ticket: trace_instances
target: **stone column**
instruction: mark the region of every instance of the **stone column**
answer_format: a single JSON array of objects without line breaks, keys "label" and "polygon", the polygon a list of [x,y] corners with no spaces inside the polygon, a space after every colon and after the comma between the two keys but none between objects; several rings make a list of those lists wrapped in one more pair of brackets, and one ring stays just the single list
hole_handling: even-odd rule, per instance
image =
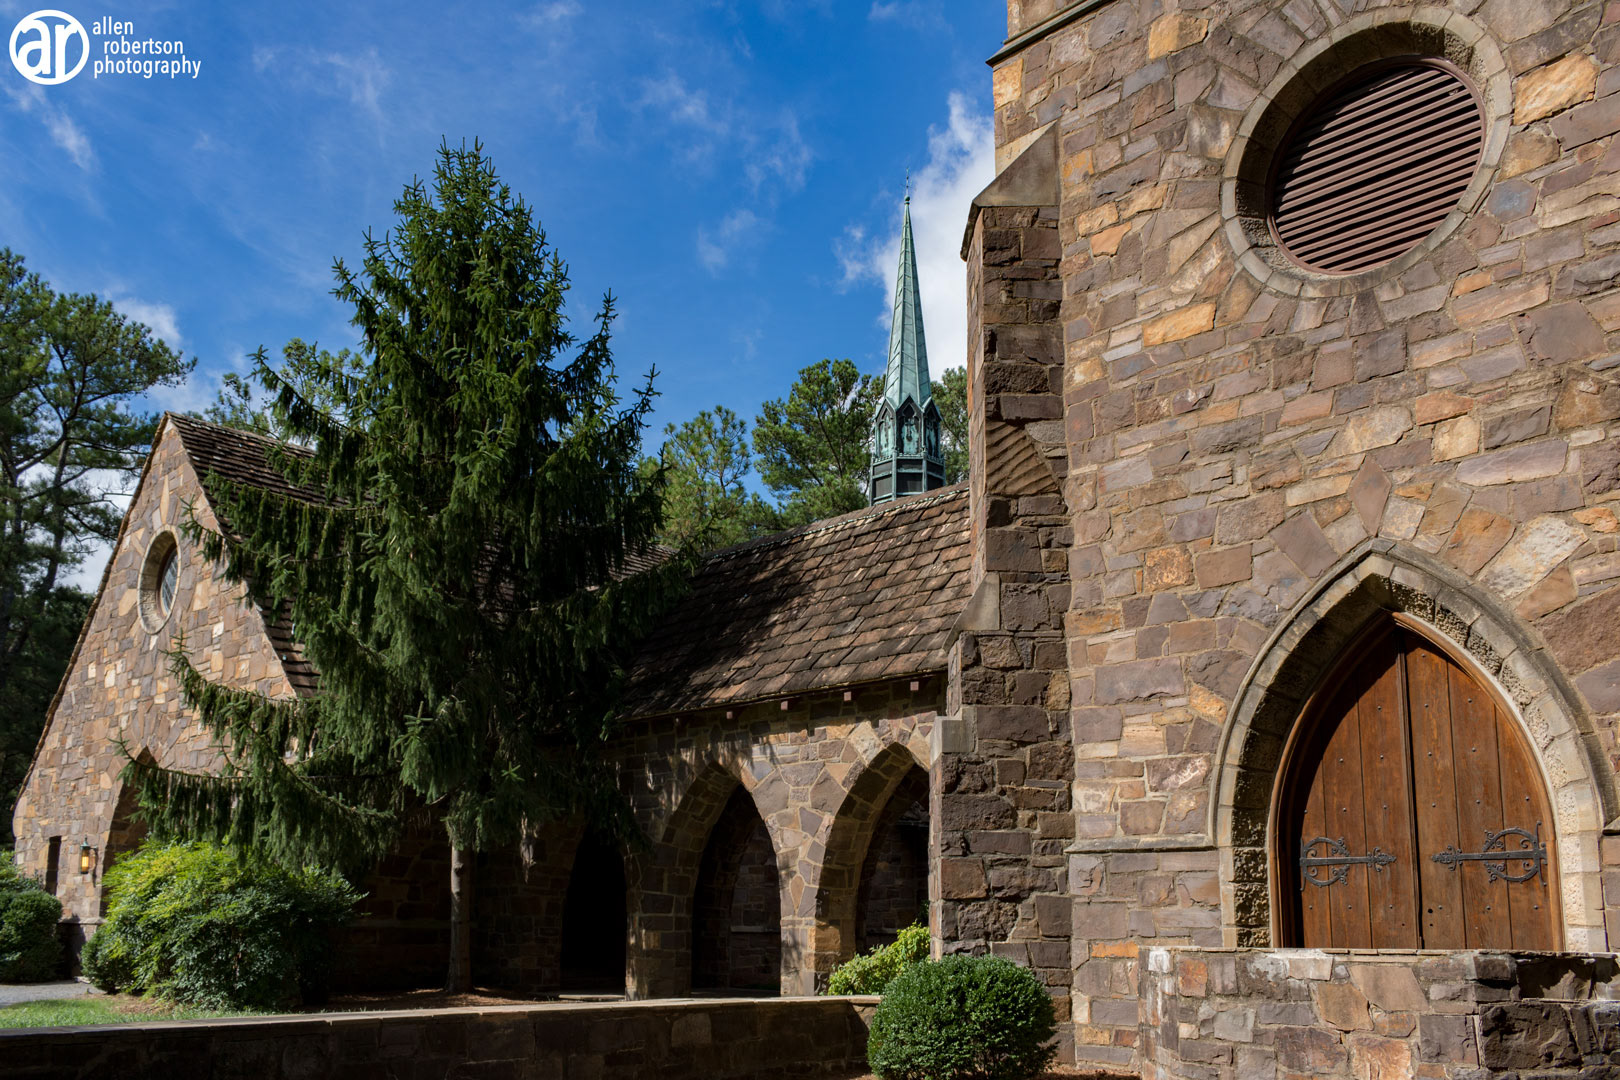
[{"label": "stone column", "polygon": [[1068,1021],[1070,908],[1064,881],[1065,848],[1074,835],[1069,792],[1073,760],[1068,711],[1071,696],[1061,620],[1069,605],[1068,562],[1072,536],[1062,486],[1066,471],[1062,388],[1056,130],[1037,140],[976,199],[963,253],[969,264],[969,387],[974,592],[952,652],[948,713],[937,734],[939,764],[931,776],[934,875],[932,927],[937,950],[1001,954],[1036,970],[1053,990],[1064,1032]]}]

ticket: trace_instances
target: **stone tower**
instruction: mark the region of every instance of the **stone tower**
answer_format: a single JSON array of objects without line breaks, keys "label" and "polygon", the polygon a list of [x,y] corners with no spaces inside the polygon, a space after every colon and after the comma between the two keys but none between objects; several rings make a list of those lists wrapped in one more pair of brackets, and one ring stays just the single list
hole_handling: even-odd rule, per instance
[{"label": "stone tower", "polygon": [[874,504],[944,486],[945,475],[940,436],[941,427],[938,408],[931,399],[931,387],[921,309],[908,196],[905,202],[901,250],[896,286],[883,399],[874,419],[871,447],[870,499]]}]

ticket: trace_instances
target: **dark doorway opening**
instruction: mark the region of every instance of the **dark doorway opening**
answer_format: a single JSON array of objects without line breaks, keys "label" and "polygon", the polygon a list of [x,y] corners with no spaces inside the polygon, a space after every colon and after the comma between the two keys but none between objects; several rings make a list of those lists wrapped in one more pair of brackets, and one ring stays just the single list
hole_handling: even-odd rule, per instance
[{"label": "dark doorway opening", "polygon": [[892,943],[903,929],[918,921],[927,922],[928,847],[929,829],[927,772],[913,765],[893,793],[877,820],[861,871],[857,905],[857,952]]},{"label": "dark doorway opening", "polygon": [[780,882],[774,849],[765,824],[747,791],[737,786],[710,833],[700,865],[693,910],[693,989],[738,990],[767,995],[780,993],[781,965]]},{"label": "dark doorway opening", "polygon": [[626,885],[623,862],[617,843],[607,836],[592,832],[582,839],[576,853],[565,899],[560,959],[561,989],[566,992],[591,992],[621,994],[625,991],[627,926]]}]

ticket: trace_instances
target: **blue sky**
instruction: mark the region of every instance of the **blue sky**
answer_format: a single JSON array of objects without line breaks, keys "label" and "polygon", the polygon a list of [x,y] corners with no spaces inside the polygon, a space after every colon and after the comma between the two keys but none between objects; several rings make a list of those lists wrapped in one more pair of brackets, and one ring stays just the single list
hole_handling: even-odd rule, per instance
[{"label": "blue sky", "polygon": [[[1004,6],[995,0],[779,0],[653,3],[558,0],[508,7],[490,4],[103,5],[93,10],[58,0],[89,29],[103,15],[133,23],[131,38],[181,39],[198,78],[78,77],[57,86],[34,86],[8,64],[0,69],[0,243],[20,252],[59,289],[100,293],[199,360],[188,387],[154,396],[155,407],[199,408],[213,398],[218,378],[262,343],[274,350],[294,335],[336,348],[354,342],[345,312],[329,295],[333,256],[356,262],[364,229],[386,229],[403,183],[430,170],[440,140],[482,139],[503,178],[528,200],[572,272],[571,314],[585,321],[610,287],[621,302],[615,349],[622,378],[659,368],[658,426],[722,403],[751,420],[763,399],[784,394],[798,368],[826,356],[850,356],[866,371],[882,369],[904,176],[909,167],[933,373],[964,360],[963,266],[956,256],[969,199],[992,176],[988,57],[1005,35]],[[36,3],[0,3],[6,33]]]}]

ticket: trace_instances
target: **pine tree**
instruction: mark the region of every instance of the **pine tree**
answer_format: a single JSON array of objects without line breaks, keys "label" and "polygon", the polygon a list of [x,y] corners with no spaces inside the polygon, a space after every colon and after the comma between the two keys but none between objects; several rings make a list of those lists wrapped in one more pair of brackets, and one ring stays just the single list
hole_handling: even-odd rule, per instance
[{"label": "pine tree", "polygon": [[121,515],[107,488],[111,479],[132,480],[151,444],[159,417],[131,407],[151,388],[181,384],[194,366],[147,328],[93,295],[58,293],[11,251],[0,249],[0,803],[8,819],[0,828],[0,842],[10,842],[10,804],[23,778],[87,610],[89,597],[62,581],[92,553],[116,540]]},{"label": "pine tree", "polygon": [[725,406],[718,406],[678,425],[668,423],[659,459],[644,459],[643,469],[665,469],[665,524],[660,541],[675,546],[690,542],[710,551],[774,532],[782,527],[778,511],[758,495],[747,491],[743,480],[753,468],[746,423]]},{"label": "pine tree", "polygon": [[627,573],[628,560],[652,541],[660,526],[662,476],[636,470],[653,377],[625,404],[617,397],[609,339],[613,300],[605,298],[590,336],[577,342],[564,327],[565,267],[477,146],[441,149],[432,184],[412,182],[395,205],[399,224],[379,239],[368,233],[359,272],[337,261],[335,296],[353,307],[367,364],[356,374],[335,363],[303,369],[324,395],[317,399],[260,361],[257,376],[272,393],[276,422],[309,450],[274,456],[304,498],[213,480],[218,514],[231,538],[188,527],[205,554],[273,610],[285,610],[321,678],[316,696],[276,701],[209,682],[176,646],[173,663],[187,702],[228,749],[228,767],[217,777],[126,765],[156,828],[262,850],[285,862],[357,866],[386,852],[409,816],[425,812],[444,825],[452,853],[450,990],[470,988],[471,855],[514,844],[540,823],[577,815],[625,830],[628,817],[598,753],[610,728],[624,650],[681,587],[692,559],[685,553],[649,572]]},{"label": "pine tree", "polygon": [[946,484],[954,484],[967,478],[969,466],[969,418],[967,406],[967,380],[965,366],[942,371],[941,379],[932,383],[931,393],[940,413],[943,442]]},{"label": "pine tree", "polygon": [[870,428],[883,385],[880,377],[862,374],[849,359],[824,359],[801,370],[787,397],[765,402],[755,423],[753,441],[762,481],[779,498],[783,525],[793,526],[859,509],[867,505]]}]

